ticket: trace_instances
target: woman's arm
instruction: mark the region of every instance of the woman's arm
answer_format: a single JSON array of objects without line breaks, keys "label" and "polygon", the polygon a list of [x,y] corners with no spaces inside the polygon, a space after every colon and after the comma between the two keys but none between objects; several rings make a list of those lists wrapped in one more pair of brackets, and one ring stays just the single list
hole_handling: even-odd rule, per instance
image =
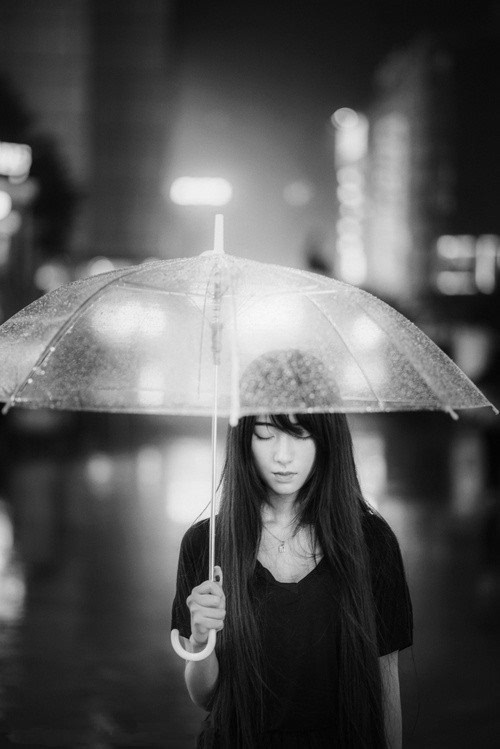
[{"label": "woman's arm", "polygon": [[[182,637],[184,647],[191,652],[199,652],[204,649],[211,629],[219,631],[223,628],[225,613],[225,598],[222,586],[222,572],[220,567],[216,566],[214,570],[216,581],[206,581],[194,589],[186,602],[190,612],[192,634],[189,641]],[[206,709],[215,688],[219,674],[219,666],[216,654],[214,650],[208,657],[200,661],[186,661],[185,678],[187,688],[192,701],[201,708]]]},{"label": "woman's arm", "polygon": [[[219,666],[217,657],[214,650],[208,657],[200,661],[186,661],[185,672],[185,680],[189,695],[194,704],[203,709],[208,710],[207,705],[215,687],[217,682],[219,671]],[[181,641],[184,648],[191,652],[200,652],[205,646],[206,642],[198,646],[191,635],[190,640],[180,637]]]},{"label": "woman's arm", "polygon": [[388,749],[401,749],[402,745],[402,722],[398,664],[398,650],[379,658],[380,669],[382,685],[382,692],[384,715],[384,722]]}]

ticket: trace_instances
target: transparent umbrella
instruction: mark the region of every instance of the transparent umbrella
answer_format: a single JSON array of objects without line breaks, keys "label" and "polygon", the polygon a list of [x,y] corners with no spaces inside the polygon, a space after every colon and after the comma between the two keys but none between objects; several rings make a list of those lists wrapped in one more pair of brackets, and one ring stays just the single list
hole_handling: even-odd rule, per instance
[{"label": "transparent umbrella", "polygon": [[[466,376],[421,330],[388,305],[361,289],[310,272],[234,257],[223,252],[221,216],[217,218],[214,249],[196,257],[155,261],[95,276],[62,286],[29,305],[0,326],[0,400],[5,402],[4,412],[13,406],[131,413],[204,415],[212,417],[213,460],[209,576],[213,577],[216,475],[215,448],[218,416],[225,417],[234,425],[241,416],[259,413],[332,412],[380,412],[442,409],[455,417],[457,409],[493,406]],[[299,351],[305,366],[291,369],[285,355],[268,352]],[[182,650],[174,635],[174,648],[185,657],[193,657]]]}]

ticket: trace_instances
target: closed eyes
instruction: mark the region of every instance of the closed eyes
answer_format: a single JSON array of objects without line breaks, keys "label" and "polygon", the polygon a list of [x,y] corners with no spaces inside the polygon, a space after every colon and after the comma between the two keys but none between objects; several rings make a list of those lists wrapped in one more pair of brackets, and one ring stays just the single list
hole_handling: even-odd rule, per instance
[{"label": "closed eyes", "polygon": [[[280,431],[275,427],[271,424],[266,422],[256,422],[255,425],[256,428],[253,433],[256,438],[263,441],[266,441],[274,438],[275,434],[270,432],[273,430],[276,432]],[[311,439],[311,434],[305,430],[303,428],[299,434],[289,433],[292,438],[300,440],[306,440]],[[264,434],[258,431],[257,427],[262,427],[260,428],[267,430]]]}]

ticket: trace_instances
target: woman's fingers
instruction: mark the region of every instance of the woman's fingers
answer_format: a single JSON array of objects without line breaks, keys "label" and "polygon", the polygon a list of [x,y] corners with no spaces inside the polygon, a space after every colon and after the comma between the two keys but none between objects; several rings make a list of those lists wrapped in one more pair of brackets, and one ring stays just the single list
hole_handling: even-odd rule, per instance
[{"label": "woman's fingers", "polygon": [[200,596],[209,596],[217,599],[222,602],[223,605],[225,605],[225,596],[221,585],[214,581],[204,581],[203,583],[193,589],[191,595],[199,597]]},{"label": "woman's fingers", "polygon": [[193,589],[187,600],[187,604],[189,608],[191,616],[191,625],[192,633],[195,638],[200,644],[206,640],[206,635],[210,629],[219,630],[223,629],[225,614],[225,596],[222,587],[222,571],[220,567],[214,567],[214,577],[219,579],[212,581],[208,580]]},{"label": "woman's fingers", "polygon": [[191,622],[192,628],[196,628],[204,632],[208,631],[210,629],[222,629],[224,622],[224,616],[217,617],[208,617],[201,611],[192,611]]},{"label": "woman's fingers", "polygon": [[208,607],[218,608],[220,607],[224,608],[224,597],[222,596],[211,594],[206,594],[192,593],[189,598],[203,606]]},{"label": "woman's fingers", "polygon": [[224,593],[220,590],[205,587],[202,585],[193,589],[188,599],[190,598],[199,602],[200,604],[212,606],[220,606],[225,607],[225,598]]},{"label": "woman's fingers", "polygon": [[216,582],[222,587],[223,583],[223,577],[222,570],[220,566],[216,565],[214,568],[214,577]]},{"label": "woman's fingers", "polygon": [[196,611],[201,611],[205,617],[222,618],[225,616],[225,607],[219,598],[216,603],[205,600],[208,598],[213,599],[216,597],[210,596],[197,596],[192,594],[187,600],[187,604],[192,614]]}]

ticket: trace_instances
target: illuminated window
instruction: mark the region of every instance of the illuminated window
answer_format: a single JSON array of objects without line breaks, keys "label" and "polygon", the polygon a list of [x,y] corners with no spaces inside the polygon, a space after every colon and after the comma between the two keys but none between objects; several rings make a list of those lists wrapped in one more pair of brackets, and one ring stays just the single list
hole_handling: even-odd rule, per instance
[{"label": "illuminated window", "polygon": [[0,191],[0,221],[7,217],[11,211],[12,207],[12,201],[11,197],[8,193],[4,191]]},{"label": "illuminated window", "polygon": [[495,292],[496,282],[496,269],[500,259],[500,237],[493,235],[482,235],[477,238],[476,247],[475,280],[478,291],[482,293],[489,294]]},{"label": "illuminated window", "polygon": [[371,181],[371,210],[366,239],[370,261],[370,283],[378,293],[397,297],[411,288],[413,282],[411,265],[409,259],[412,249],[412,239],[410,219],[410,184],[412,172],[410,162],[411,140],[411,130],[409,121],[398,112],[389,112],[377,117],[372,126]]},{"label": "illuminated window", "polygon": [[341,108],[332,115],[331,120],[336,129],[335,136],[335,160],[338,165],[351,163],[359,160],[366,156],[368,148],[368,121],[365,116],[348,108]]},{"label": "illuminated window", "polygon": [[31,149],[28,145],[15,143],[0,142],[0,174],[11,178],[13,182],[21,181],[26,179],[29,173],[32,162],[32,153]]},{"label": "illuminated window", "polygon": [[500,264],[500,236],[487,234],[476,237],[469,235],[444,235],[438,238],[436,245],[436,267],[435,284],[438,291],[447,295],[475,294],[479,293],[490,294],[495,291],[497,270]]},{"label": "illuminated window", "polygon": [[331,121],[335,128],[335,158],[337,183],[336,194],[339,217],[336,224],[336,247],[338,258],[338,276],[348,283],[359,285],[366,281],[367,273],[367,262],[364,243],[364,224],[366,217],[366,158],[368,147],[368,121],[366,117],[344,106],[332,115]]},{"label": "illuminated window", "polygon": [[359,117],[356,111],[348,107],[342,107],[334,112],[331,117],[332,124],[337,128],[346,129],[354,129],[359,123]]}]

